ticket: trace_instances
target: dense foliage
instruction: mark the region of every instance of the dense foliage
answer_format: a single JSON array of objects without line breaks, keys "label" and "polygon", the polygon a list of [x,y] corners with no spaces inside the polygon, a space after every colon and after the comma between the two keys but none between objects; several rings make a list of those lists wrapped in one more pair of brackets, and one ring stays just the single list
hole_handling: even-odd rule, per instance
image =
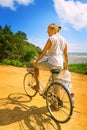
[{"label": "dense foliage", "polygon": [[18,31],[18,32],[14,34],[11,29],[10,26],[6,25],[3,29],[0,25],[0,62],[3,63],[9,64],[17,66],[23,66],[26,62],[30,62],[34,57],[41,53],[41,49],[38,47],[37,47],[31,43],[30,44],[27,40],[27,37],[25,33],[21,31]]}]

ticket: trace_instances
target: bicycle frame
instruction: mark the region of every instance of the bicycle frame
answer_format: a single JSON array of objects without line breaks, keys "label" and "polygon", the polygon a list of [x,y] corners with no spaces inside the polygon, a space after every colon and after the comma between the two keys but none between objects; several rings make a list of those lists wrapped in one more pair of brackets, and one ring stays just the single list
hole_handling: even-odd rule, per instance
[{"label": "bicycle frame", "polygon": [[[71,94],[68,87],[63,83],[61,82],[64,80],[60,79],[60,78],[59,74],[61,73],[57,70],[53,70],[52,69],[51,74],[45,86],[39,81],[40,90],[39,93],[46,101],[47,107],[50,114],[53,119],[58,122],[63,123],[67,122],[71,117],[73,112],[73,104]],[[29,70],[28,73],[25,74],[23,84],[24,82],[24,88],[27,95],[32,98],[33,97],[37,94],[37,90],[36,92],[33,86],[37,85],[36,84],[34,73],[34,71],[33,70]]]}]

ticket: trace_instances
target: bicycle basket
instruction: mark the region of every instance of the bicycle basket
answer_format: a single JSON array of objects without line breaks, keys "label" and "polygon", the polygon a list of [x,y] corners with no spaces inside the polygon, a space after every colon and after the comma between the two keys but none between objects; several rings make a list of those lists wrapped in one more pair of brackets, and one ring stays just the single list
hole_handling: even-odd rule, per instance
[{"label": "bicycle basket", "polygon": [[27,72],[28,70],[29,72],[32,67],[33,69],[33,64],[30,62],[29,61],[26,65]]}]

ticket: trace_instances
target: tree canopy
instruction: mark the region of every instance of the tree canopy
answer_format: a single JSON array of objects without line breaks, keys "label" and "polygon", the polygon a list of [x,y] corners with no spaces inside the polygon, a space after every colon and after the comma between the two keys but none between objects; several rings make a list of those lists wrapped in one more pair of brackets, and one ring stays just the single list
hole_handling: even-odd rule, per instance
[{"label": "tree canopy", "polygon": [[41,53],[41,49],[33,44],[28,42],[27,40],[27,36],[24,32],[20,31],[16,32],[18,33],[13,33],[10,26],[6,25],[5,26],[3,29],[0,25],[0,61],[6,60],[10,61],[15,60],[17,60],[22,63],[27,62],[29,62],[35,57]]}]

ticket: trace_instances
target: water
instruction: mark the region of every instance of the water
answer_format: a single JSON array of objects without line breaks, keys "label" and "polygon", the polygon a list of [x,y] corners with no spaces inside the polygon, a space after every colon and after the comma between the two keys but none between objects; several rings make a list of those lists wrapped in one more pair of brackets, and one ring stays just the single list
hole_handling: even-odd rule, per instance
[{"label": "water", "polygon": [[69,53],[69,64],[76,63],[87,63],[87,53]]},{"label": "water", "polygon": [[[78,63],[87,63],[87,53],[68,53],[69,59],[69,64],[75,63],[73,64]],[[47,59],[47,57],[45,57],[40,61],[43,61]]]}]

